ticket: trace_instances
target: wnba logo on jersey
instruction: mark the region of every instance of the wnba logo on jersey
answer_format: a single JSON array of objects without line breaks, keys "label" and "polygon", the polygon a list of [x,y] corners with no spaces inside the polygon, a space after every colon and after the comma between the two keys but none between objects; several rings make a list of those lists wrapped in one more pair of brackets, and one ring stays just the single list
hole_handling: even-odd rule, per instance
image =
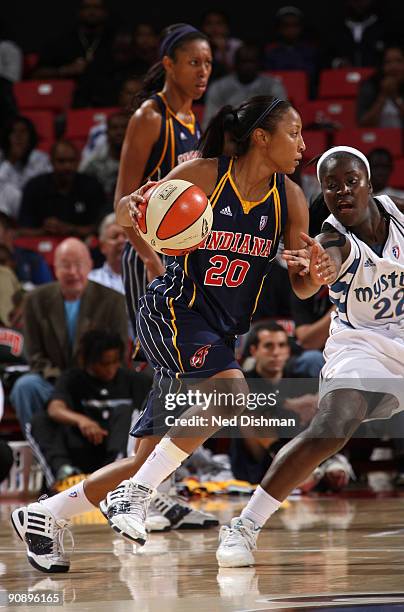
[{"label": "wnba logo on jersey", "polygon": [[190,359],[190,363],[191,367],[200,368],[204,365],[207,354],[211,346],[212,345],[208,344],[198,349]]},{"label": "wnba logo on jersey", "polygon": [[393,256],[397,259],[399,259],[400,255],[400,250],[398,245],[394,245],[392,248],[392,252]]},{"label": "wnba logo on jersey", "polygon": [[265,227],[266,226],[268,221],[268,216],[266,215],[262,215],[260,219],[259,230],[262,231]]}]

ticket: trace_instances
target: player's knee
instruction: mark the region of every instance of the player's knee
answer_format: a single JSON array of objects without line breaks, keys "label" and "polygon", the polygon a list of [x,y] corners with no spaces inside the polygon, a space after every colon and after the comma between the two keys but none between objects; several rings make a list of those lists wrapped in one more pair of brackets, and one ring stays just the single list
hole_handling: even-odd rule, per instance
[{"label": "player's knee", "polygon": [[318,412],[313,419],[308,429],[308,433],[314,438],[323,439],[333,439],[340,440],[349,439],[357,428],[367,415],[367,402],[360,391],[349,389],[339,389],[329,393],[321,400]]}]

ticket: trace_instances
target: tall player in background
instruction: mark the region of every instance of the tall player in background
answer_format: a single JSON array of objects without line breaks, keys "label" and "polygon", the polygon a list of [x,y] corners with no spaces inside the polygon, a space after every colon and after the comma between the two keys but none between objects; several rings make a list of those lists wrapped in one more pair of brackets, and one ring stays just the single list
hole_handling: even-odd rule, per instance
[{"label": "tall player in background", "polygon": [[[283,174],[294,172],[305,148],[301,132],[301,118],[289,102],[264,96],[248,100],[238,108],[224,107],[212,121],[207,131],[202,149],[203,158],[189,161],[171,171],[168,177],[187,180],[196,184],[209,196],[213,207],[213,229],[205,245],[187,256],[171,258],[165,275],[155,279],[140,300],[136,327],[144,349],[155,370],[156,391],[161,373],[165,379],[183,379],[196,377],[211,380],[219,377],[234,392],[248,393],[248,387],[234,354],[235,335],[247,332],[264,280],[268,274],[282,234],[287,247],[293,249],[304,247],[299,233],[308,229],[308,207],[302,190]],[[207,427],[203,434],[188,431],[190,438],[164,438],[141,469],[152,470],[151,481],[144,487],[136,473],[136,483],[130,478],[139,468],[138,456],[124,459],[104,468],[88,478],[85,482],[53,497],[15,510],[12,519],[17,532],[26,541],[29,563],[46,572],[69,570],[69,560],[61,545],[62,532],[69,517],[92,508],[107,495],[103,509],[114,529],[130,539],[143,543],[146,537],[144,523],[154,487],[175,471],[176,466],[215,431]],[[116,215],[123,225],[129,225],[139,212],[136,204],[143,201],[142,193],[151,185],[147,184],[132,194],[121,199]],[[136,437],[153,434],[157,414],[153,409],[165,410],[152,393],[146,409],[131,433]],[[309,292],[297,270],[291,269],[290,276],[293,288],[301,298]],[[223,155],[226,132],[234,142],[237,157],[230,158]]]},{"label": "tall player in background", "polygon": [[[144,86],[135,99],[136,111],[129,122],[122,150],[115,198],[116,206],[122,196],[129,194],[147,181],[158,181],[179,164],[196,156],[201,136],[200,128],[192,111],[192,103],[203,95],[206,90],[212,67],[212,55],[207,36],[188,24],[176,24],[165,29],[160,47],[160,61],[151,68],[144,78]],[[164,271],[164,263],[156,252],[130,227],[125,227],[129,238],[123,256],[123,275],[130,316],[135,330],[135,315],[138,299],[145,293],[147,284]]]}]

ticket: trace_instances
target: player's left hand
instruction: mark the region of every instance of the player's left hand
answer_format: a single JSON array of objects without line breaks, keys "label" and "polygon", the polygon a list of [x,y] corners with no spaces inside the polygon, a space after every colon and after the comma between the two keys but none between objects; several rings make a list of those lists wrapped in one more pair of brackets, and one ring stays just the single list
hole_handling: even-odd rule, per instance
[{"label": "player's left hand", "polygon": [[335,280],[337,276],[337,269],[334,261],[330,255],[324,249],[319,242],[302,232],[300,235],[306,246],[302,249],[288,250],[284,251],[282,257],[287,262],[288,266],[293,268],[300,267],[298,274],[301,276],[305,276],[309,275],[311,280],[315,285],[320,286],[326,284],[332,284]]}]

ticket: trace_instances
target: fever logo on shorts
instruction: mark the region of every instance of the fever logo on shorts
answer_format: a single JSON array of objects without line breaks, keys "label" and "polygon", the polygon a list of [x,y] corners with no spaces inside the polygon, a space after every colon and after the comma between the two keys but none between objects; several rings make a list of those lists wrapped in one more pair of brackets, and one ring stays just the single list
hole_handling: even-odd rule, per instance
[{"label": "fever logo on shorts", "polygon": [[400,250],[398,245],[394,245],[392,248],[392,252],[393,256],[397,259],[399,259],[400,255]]},{"label": "fever logo on shorts", "polygon": [[200,368],[204,365],[206,357],[207,354],[211,346],[212,345],[208,344],[198,349],[190,359],[190,363],[191,367]]},{"label": "fever logo on shorts", "polygon": [[262,215],[260,219],[259,230],[261,231],[264,229],[267,224],[268,220],[268,216],[266,215]]}]

